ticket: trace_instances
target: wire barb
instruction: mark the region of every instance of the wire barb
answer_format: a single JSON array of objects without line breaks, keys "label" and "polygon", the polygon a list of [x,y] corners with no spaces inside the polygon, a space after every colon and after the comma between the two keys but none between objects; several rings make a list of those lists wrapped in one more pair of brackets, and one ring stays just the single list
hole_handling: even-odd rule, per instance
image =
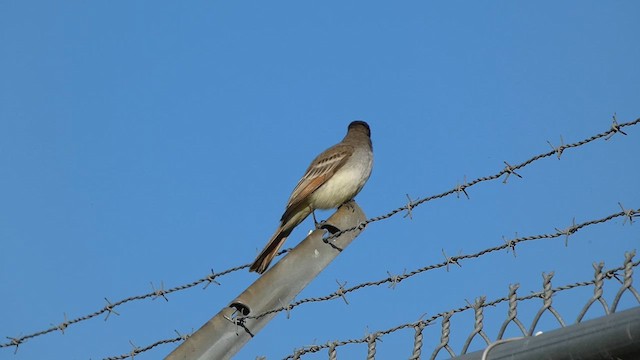
[{"label": "wire barb", "polygon": [[160,297],[164,298],[166,302],[167,301],[168,303],[168,298],[165,296],[166,292],[164,289],[164,284],[161,280],[161,284],[159,289],[155,289],[153,282],[150,282],[154,295],[155,296],[151,299],[154,300]]},{"label": "wire barb", "polygon": [[387,273],[389,276],[390,283],[388,287],[392,289],[395,289],[397,285],[398,284],[405,278],[406,274],[406,269],[405,269],[402,275],[392,275],[388,270]]},{"label": "wire barb", "polygon": [[349,303],[346,297],[346,292],[344,286],[346,286],[347,282],[341,283],[336,279],[335,281],[339,286],[338,291],[337,289],[336,294],[344,300],[345,304],[349,305]]},{"label": "wire barb", "polygon": [[285,309],[286,313],[286,318],[289,319],[290,319],[291,315],[291,311],[292,307],[291,308],[291,303],[284,304],[282,301],[279,301],[281,306]]},{"label": "wire barb", "polygon": [[505,161],[503,161],[505,165],[505,167],[503,171],[504,172],[506,173],[506,176],[504,180],[503,179],[503,184],[506,184],[508,179],[510,175],[514,175],[520,178],[522,178],[522,176],[515,172],[515,168]]},{"label": "wire barb", "polygon": [[507,252],[511,249],[515,259],[516,257],[516,246],[517,242],[514,240],[518,238],[518,234],[519,233],[515,232],[515,239],[509,239],[511,240],[506,239],[504,235],[502,237],[503,240],[508,247],[507,250]]},{"label": "wire barb", "polygon": [[105,316],[104,321],[107,321],[109,317],[112,313],[119,316],[120,314],[116,311],[114,310],[115,304],[112,304],[106,297],[104,298],[107,303],[107,304],[104,308],[104,309],[107,313],[106,318]]},{"label": "wire barb", "polygon": [[613,135],[619,132],[620,133],[624,135],[628,135],[623,131],[621,129],[622,126],[618,124],[617,120],[617,116],[616,113],[614,113],[611,127],[610,134],[605,137],[605,140],[609,140]]},{"label": "wire barb", "polygon": [[211,273],[205,277],[205,279],[207,282],[203,288],[204,289],[206,289],[210,284],[222,285],[217,281],[214,279],[220,275],[218,274],[216,274],[213,269],[211,269]]},{"label": "wire barb", "polygon": [[450,264],[454,264],[458,266],[458,267],[462,267],[458,260],[461,258],[459,256],[455,257],[448,257],[443,248],[442,250],[441,250],[446,262],[446,269],[448,273],[449,271],[449,266]]},{"label": "wire barb", "polygon": [[556,147],[555,148],[551,142],[547,140],[547,142],[551,147],[556,154],[559,161],[561,158],[561,156],[565,148],[564,141],[562,135],[560,135],[560,146]]},{"label": "wire barb", "polygon": [[139,354],[141,348],[138,346],[134,344],[132,340],[129,340],[129,344],[130,343],[132,347],[131,358],[133,359],[135,355]]},{"label": "wire barb", "polygon": [[249,336],[253,338],[254,334],[249,330],[245,323],[248,317],[242,315],[242,314],[239,310],[235,309],[234,310],[230,317],[225,315],[223,317],[237,327],[236,328],[235,330],[236,336],[239,335],[239,328],[242,328]]},{"label": "wire barb", "polygon": [[412,214],[412,210],[414,206],[414,203],[409,194],[406,194],[407,200],[408,198],[408,204],[407,202],[406,209],[407,213],[402,217],[404,218],[409,217],[411,221],[412,220],[413,220]]},{"label": "wire barb", "polygon": [[193,333],[182,335],[179,331],[174,329],[174,331],[178,336],[180,339],[184,341],[189,338],[192,334]]},{"label": "wire barb", "polygon": [[66,313],[63,313],[64,319],[65,320],[61,323],[57,325],[50,324],[53,326],[56,326],[58,330],[60,330],[63,335],[64,335],[66,329],[69,325],[70,324],[68,320],[67,315]]},{"label": "wire barb", "polygon": [[573,234],[578,231],[579,227],[577,226],[576,225],[575,220],[575,216],[572,221],[572,225],[566,229],[565,230],[561,230],[557,228],[554,229],[560,233],[560,234],[565,235],[565,247],[568,247],[568,242],[569,236]]},{"label": "wire barb", "polygon": [[24,339],[11,337],[6,336],[7,339],[11,340],[11,341],[8,346],[15,346],[14,355],[17,353],[19,347],[24,341]]},{"label": "wire barb", "polygon": [[622,204],[619,201],[618,204],[625,215],[626,217],[623,222],[623,225],[625,225],[628,219],[631,226],[633,223],[633,218],[635,217],[639,217],[640,213],[637,211],[633,209],[625,209]]},{"label": "wire barb", "polygon": [[466,179],[466,175],[464,175],[463,180],[463,184],[457,184],[455,190],[457,198],[460,198],[460,192],[464,193],[464,195],[468,198],[466,199],[471,199],[466,191],[466,188],[471,185],[468,185]]}]

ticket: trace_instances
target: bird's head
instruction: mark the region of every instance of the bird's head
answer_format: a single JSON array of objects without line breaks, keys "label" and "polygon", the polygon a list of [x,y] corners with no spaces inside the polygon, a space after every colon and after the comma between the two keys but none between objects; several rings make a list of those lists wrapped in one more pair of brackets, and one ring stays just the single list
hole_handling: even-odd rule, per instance
[{"label": "bird's head", "polygon": [[359,121],[354,121],[350,123],[348,127],[348,131],[358,130],[359,131],[363,131],[366,135],[370,137],[371,134],[369,125],[366,122],[358,120]]}]

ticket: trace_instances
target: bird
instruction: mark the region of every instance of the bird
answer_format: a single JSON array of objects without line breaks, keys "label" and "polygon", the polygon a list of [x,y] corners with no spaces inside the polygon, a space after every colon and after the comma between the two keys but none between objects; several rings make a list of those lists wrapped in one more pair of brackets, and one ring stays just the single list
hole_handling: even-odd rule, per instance
[{"label": "bird", "polygon": [[371,174],[373,163],[373,152],[370,127],[366,122],[357,120],[350,123],[346,134],[342,141],[324,151],[313,160],[292,192],[280,221],[280,225],[276,231],[250,267],[250,272],[264,273],[294,228],[312,214],[315,222],[315,209],[333,209],[351,200],[361,191]]}]

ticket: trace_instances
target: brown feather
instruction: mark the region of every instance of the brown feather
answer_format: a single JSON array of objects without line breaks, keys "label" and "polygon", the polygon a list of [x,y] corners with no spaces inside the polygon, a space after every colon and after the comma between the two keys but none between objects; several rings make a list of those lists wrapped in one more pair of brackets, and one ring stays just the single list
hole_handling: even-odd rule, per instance
[{"label": "brown feather", "polygon": [[259,273],[260,274],[264,273],[284,243],[291,231],[282,231],[285,229],[279,228],[269,241],[266,246],[262,251],[257,257],[254,262],[250,267],[250,271]]},{"label": "brown feather", "polygon": [[345,164],[352,153],[354,149],[349,145],[336,145],[326,151],[315,159],[310,166],[291,194],[286,210],[281,219],[282,223],[285,224],[288,218],[292,217],[298,208],[307,206],[306,203],[310,195],[325,183],[329,179]]},{"label": "brown feather", "polygon": [[[302,188],[297,197],[297,198],[290,202],[281,218],[281,222],[283,226],[289,222],[298,212],[304,208],[308,207],[307,203],[310,195],[319,187],[326,182],[326,176],[323,176],[312,179],[306,183],[304,188]],[[300,220],[301,223],[304,219],[304,218]],[[292,226],[296,226],[296,224]]]}]

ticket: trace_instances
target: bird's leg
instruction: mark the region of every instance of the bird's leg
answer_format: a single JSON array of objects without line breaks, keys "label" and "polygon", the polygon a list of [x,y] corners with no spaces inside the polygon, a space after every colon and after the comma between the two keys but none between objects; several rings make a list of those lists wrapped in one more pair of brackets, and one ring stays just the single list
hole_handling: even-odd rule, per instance
[{"label": "bird's leg", "polygon": [[332,233],[337,232],[338,230],[334,225],[328,224],[326,220],[318,222],[315,216],[315,210],[312,210],[312,215],[316,229],[322,229],[327,230]]},{"label": "bird's leg", "polygon": [[318,222],[315,216],[315,210],[312,210],[312,215],[314,223],[316,229],[321,229],[325,223],[325,221]]}]

